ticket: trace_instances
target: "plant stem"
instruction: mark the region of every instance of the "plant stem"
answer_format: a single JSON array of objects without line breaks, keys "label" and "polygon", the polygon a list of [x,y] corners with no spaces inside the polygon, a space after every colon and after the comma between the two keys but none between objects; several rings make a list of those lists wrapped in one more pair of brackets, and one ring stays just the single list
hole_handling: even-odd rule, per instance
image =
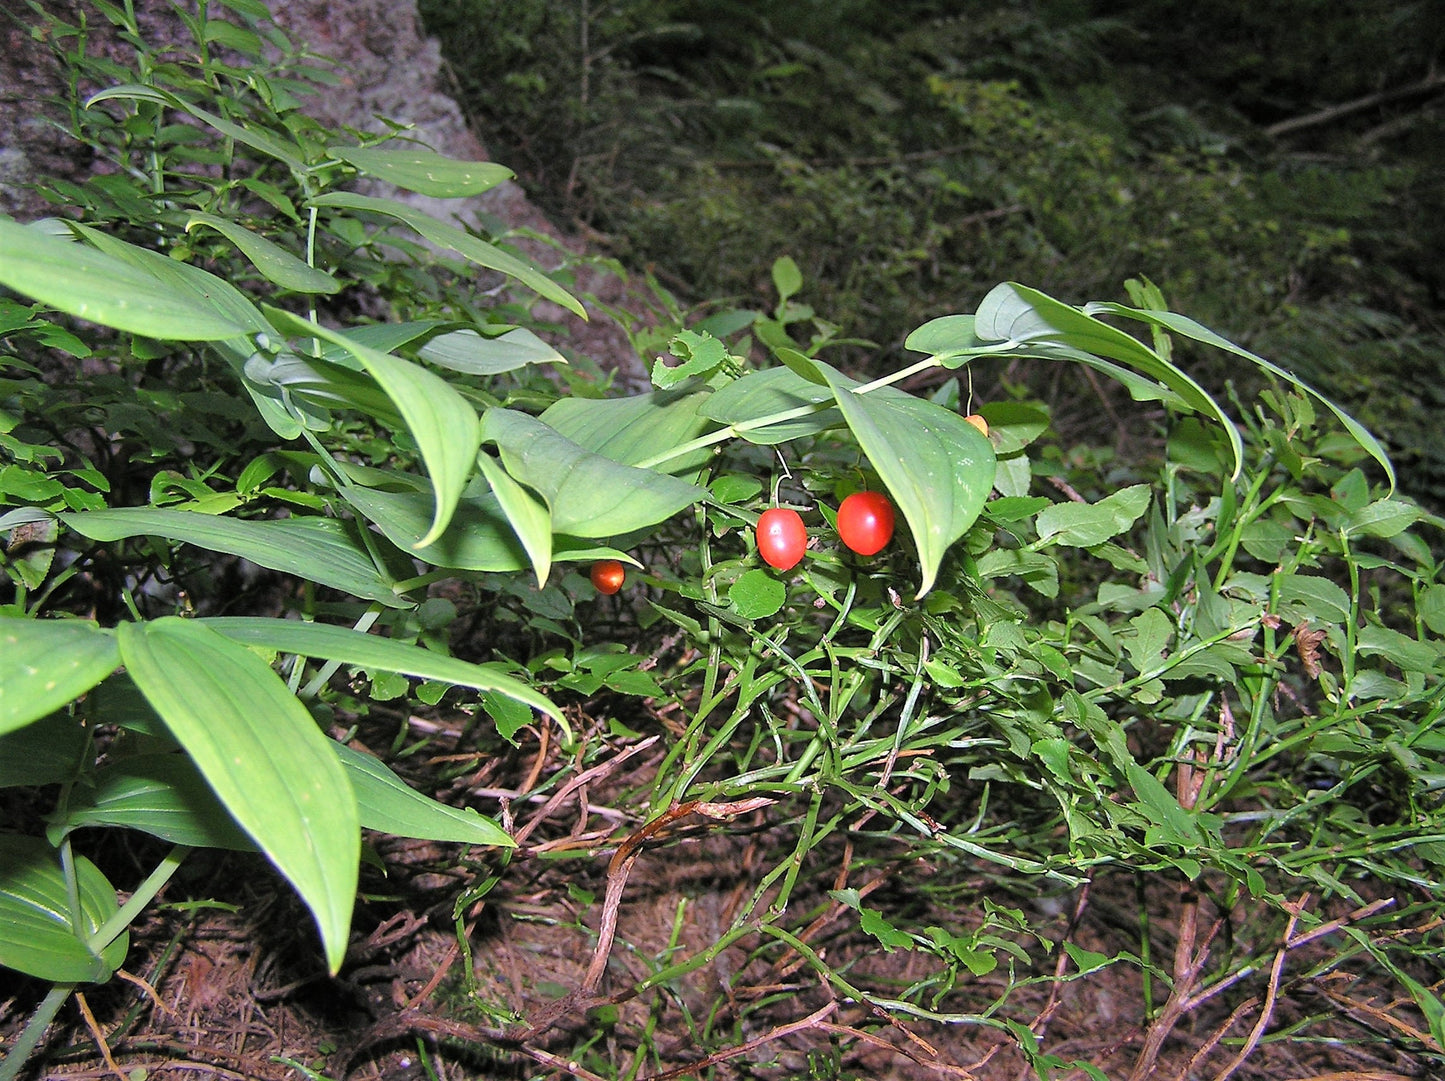
[{"label": "plant stem", "polygon": [[22,1032],[0,1064],[0,1081],[14,1081],[63,1003],[74,990],[75,984],[54,984],[50,990],[31,1016]]},{"label": "plant stem", "polygon": [[90,938],[91,947],[99,950],[110,944],[154,898],[169,880],[192,849],[188,845],[176,844],[131,896]]}]

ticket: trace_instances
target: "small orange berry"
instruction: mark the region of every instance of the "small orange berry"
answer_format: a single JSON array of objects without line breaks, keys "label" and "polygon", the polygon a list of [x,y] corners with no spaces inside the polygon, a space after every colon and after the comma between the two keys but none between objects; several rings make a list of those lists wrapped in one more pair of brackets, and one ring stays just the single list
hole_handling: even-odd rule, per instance
[{"label": "small orange berry", "polygon": [[600,593],[609,595],[616,594],[622,587],[625,577],[625,569],[622,563],[616,560],[600,560],[592,565],[590,577],[594,588]]}]

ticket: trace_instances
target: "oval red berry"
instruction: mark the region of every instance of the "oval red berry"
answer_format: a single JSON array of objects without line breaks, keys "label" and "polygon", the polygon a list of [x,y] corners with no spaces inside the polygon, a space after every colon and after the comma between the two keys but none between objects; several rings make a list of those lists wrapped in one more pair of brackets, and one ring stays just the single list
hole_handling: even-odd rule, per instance
[{"label": "oval red berry", "polygon": [[807,543],[806,529],[800,515],[794,510],[787,508],[771,508],[760,515],[756,530],[757,547],[761,556],[769,565],[781,570],[789,570],[801,560]]},{"label": "oval red berry", "polygon": [[599,593],[610,595],[615,594],[620,591],[625,579],[625,569],[622,563],[616,560],[600,560],[593,564],[590,576],[592,584]]},{"label": "oval red berry", "polygon": [[837,526],[840,538],[849,549],[861,555],[873,555],[887,545],[893,535],[895,523],[894,509],[887,497],[877,492],[857,492],[845,498],[838,511]]}]

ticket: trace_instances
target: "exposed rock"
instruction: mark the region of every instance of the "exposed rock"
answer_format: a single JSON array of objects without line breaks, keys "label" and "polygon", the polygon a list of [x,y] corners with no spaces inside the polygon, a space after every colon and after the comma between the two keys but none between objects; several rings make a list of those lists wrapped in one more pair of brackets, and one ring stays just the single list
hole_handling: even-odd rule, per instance
[{"label": "exposed rock", "polygon": [[[412,127],[412,135],[441,153],[464,160],[486,160],[486,152],[443,87],[443,68],[438,44],[425,36],[414,0],[266,0],[278,25],[317,54],[339,61],[341,86],[306,100],[305,111],[331,126],[378,132],[388,130],[381,117]],[[97,166],[90,150],[69,137],[64,127],[66,86],[62,73],[38,31],[8,20],[0,26],[7,62],[0,66],[0,212],[28,221],[54,210],[28,186],[44,176],[78,179]],[[575,252],[581,246],[561,234],[528,200],[518,184],[509,182],[470,200],[451,200],[387,191],[436,216],[476,224],[489,219],[549,236]],[[537,315],[568,326],[566,345],[617,371],[626,384],[646,380],[644,368],[617,325],[598,313],[586,324],[544,301]],[[129,52],[105,19],[79,0],[42,0],[42,7],[74,25],[88,21],[93,51],[121,59]],[[158,47],[186,40],[187,33],[167,5],[138,5],[147,39]],[[579,289],[599,295],[609,304],[620,304],[624,288],[611,275],[583,272]],[[539,243],[528,251],[545,266],[559,263],[558,253]]]}]

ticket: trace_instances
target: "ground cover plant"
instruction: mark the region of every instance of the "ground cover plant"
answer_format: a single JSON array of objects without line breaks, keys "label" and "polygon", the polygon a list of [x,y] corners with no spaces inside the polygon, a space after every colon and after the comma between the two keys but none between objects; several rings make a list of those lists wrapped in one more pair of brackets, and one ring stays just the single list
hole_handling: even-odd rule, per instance
[{"label": "ground cover plant", "polygon": [[[445,160],[406,136],[320,131],[299,106],[328,69],[280,35],[255,3],[182,11],[195,40],[180,53],[152,53],[129,7],[95,6],[134,41],[135,65],[119,71],[89,57],[84,26],[36,17],[75,76],[74,133],[115,165],[82,184],[53,184],[54,219],[0,223],[5,608],[0,613],[0,948],[5,1078],[90,1068],[158,1075],[207,1063],[256,1076],[779,1076],[1274,1076],[1428,1076],[1445,1065],[1441,988],[1445,615],[1438,519],[1403,497],[1378,438],[1282,369],[1172,310],[1148,280],[1130,280],[1126,299],[1074,305],[1012,281],[909,333],[898,366],[859,380],[831,362],[856,344],[802,302],[810,283],[786,254],[769,263],[770,304],[685,310],[654,284],[661,325],[633,328],[651,366],[651,390],[624,395],[531,314],[537,296],[577,311],[565,269],[548,273],[497,238],[354,188],[369,178],[437,197],[471,195],[508,175],[499,165]],[[226,1056],[168,1035],[161,990],[184,986],[186,939],[261,892],[284,910],[291,890],[311,922],[285,939],[306,984],[359,1002],[310,1046]],[[1078,365],[1123,386],[1156,451],[1134,460],[1057,436],[1046,405],[1013,373]],[[1186,368],[1208,351],[1250,368],[1269,388],[1249,400],[1208,394]],[[423,946],[449,944],[409,970],[389,950]],[[285,952],[254,929],[254,957]]]},{"label": "ground cover plant", "polygon": [[[459,101],[558,221],[580,223],[602,249],[653,272],[696,303],[727,295],[758,303],[781,236],[812,284],[808,301],[843,328],[883,347],[850,355],[852,364],[888,366],[911,329],[1010,278],[1065,297],[1116,296],[1121,280],[1146,270],[1180,309],[1262,354],[1282,357],[1386,436],[1410,492],[1445,500],[1445,460],[1434,430],[1445,305],[1438,259],[1445,173],[1441,65],[1445,28],[1434,6],[1401,0],[1369,0],[1325,10],[1304,2],[1246,11],[1231,3],[909,2],[851,1],[830,5],[682,0],[421,0],[420,8],[455,72]],[[1087,430],[1094,416],[1067,382],[1050,400],[1063,431]],[[1199,356],[1194,373],[1213,388],[1244,373]]]}]

